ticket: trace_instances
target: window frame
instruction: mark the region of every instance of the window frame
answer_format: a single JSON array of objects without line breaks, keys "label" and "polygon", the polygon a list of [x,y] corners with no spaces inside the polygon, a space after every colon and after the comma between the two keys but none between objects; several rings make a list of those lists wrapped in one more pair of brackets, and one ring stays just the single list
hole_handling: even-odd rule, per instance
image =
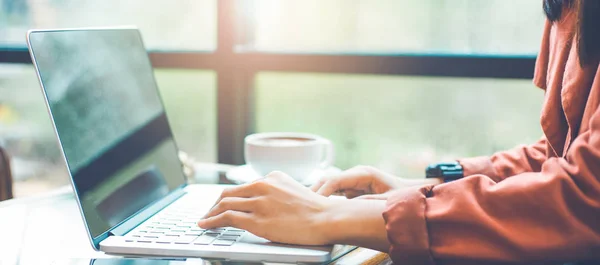
[{"label": "window frame", "polygon": [[[217,163],[240,165],[244,163],[243,152],[243,142],[245,136],[254,132],[254,77],[259,72],[266,71],[359,74],[427,76],[485,78],[532,79],[536,56],[449,55],[359,54],[333,54],[242,52],[236,52],[236,26],[238,22],[235,10],[237,0],[217,0],[217,48],[210,52],[201,51],[195,52],[151,51],[149,53],[153,67],[211,70],[217,74]],[[0,63],[32,64],[26,47],[0,47]]]}]

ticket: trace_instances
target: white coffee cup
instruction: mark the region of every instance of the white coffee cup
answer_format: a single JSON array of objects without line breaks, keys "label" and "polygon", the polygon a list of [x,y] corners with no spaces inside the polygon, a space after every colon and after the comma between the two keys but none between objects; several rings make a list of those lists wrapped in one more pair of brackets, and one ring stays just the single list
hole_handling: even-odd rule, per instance
[{"label": "white coffee cup", "polygon": [[264,176],[273,171],[282,171],[300,182],[317,169],[325,169],[333,165],[334,159],[334,150],[333,145],[330,140],[314,134],[287,132],[270,132],[268,133],[262,133],[252,134],[245,137],[244,155],[247,164],[259,174]]}]

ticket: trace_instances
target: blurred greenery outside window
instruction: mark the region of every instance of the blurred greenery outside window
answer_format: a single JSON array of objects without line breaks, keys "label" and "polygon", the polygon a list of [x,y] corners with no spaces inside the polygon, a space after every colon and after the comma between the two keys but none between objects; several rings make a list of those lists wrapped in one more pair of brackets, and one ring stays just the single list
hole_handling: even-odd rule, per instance
[{"label": "blurred greenery outside window", "polygon": [[[344,169],[359,164],[372,165],[405,177],[423,177],[424,169],[428,163],[471,156],[487,155],[522,144],[532,143],[542,136],[539,124],[539,113],[544,93],[533,86],[530,80],[479,78],[458,78],[300,73],[261,72],[255,77],[256,100],[255,127],[257,131],[300,131],[320,134],[333,140],[336,147],[336,165]],[[410,0],[336,0],[322,1],[316,0],[294,1],[262,0],[249,1],[239,0],[244,19],[240,24],[243,29],[236,49],[241,52],[249,51],[268,52],[384,55],[388,54],[496,56],[535,57],[539,47],[544,18],[539,1],[491,0],[414,1]]]},{"label": "blurred greenery outside window", "polygon": [[239,12],[240,43],[235,47],[240,51],[253,51],[299,53],[339,53],[384,54],[439,54],[517,56],[535,56],[539,48],[544,18],[540,1],[534,0],[450,0],[446,1],[430,0],[421,1],[407,0],[312,0],[292,1],[270,0],[237,0],[237,8]]},{"label": "blurred greenery outside window", "polygon": [[151,50],[179,51],[183,50],[196,51],[207,51],[214,50],[216,46],[216,0],[182,0],[166,2],[153,0],[130,0],[126,1],[110,0],[103,1],[87,0],[0,0],[0,46],[24,47],[26,30],[37,28],[64,28],[87,27],[137,26],[141,30],[146,47]]},{"label": "blurred greenery outside window", "polygon": [[336,165],[342,168],[348,168],[358,164],[372,165],[405,177],[417,178],[424,176],[424,170],[428,163],[435,161],[450,161],[461,157],[487,155],[522,144],[532,143],[540,138],[539,113],[543,99],[543,91],[534,87],[529,80],[502,79],[394,76],[291,73],[262,72],[256,79],[257,96],[256,107],[256,127],[258,131],[296,131],[319,134],[333,140],[336,150]]},{"label": "blurred greenery outside window", "polygon": [[[476,78],[455,78],[346,74],[266,72],[261,71],[254,78],[255,100],[255,127],[257,131],[300,131],[320,134],[333,140],[336,145],[338,167],[345,168],[358,164],[370,164],[404,176],[421,177],[425,163],[466,156],[484,155],[538,139],[541,135],[538,116],[543,94],[527,80]],[[407,0],[304,0],[300,1],[260,0],[237,0],[235,52],[367,54],[381,55],[392,54],[448,54],[482,56],[509,56],[532,57],[537,53],[544,18],[538,1],[494,0],[411,1]],[[168,2],[152,0],[113,1],[71,0],[0,0],[0,47],[25,47],[25,31],[31,28],[44,28],[135,25],[141,29],[147,48],[154,51],[178,52],[215,51],[217,44],[217,0],[185,0]],[[32,65],[3,64],[0,57],[0,145],[7,147],[13,156],[16,196],[25,196],[67,184],[68,180]],[[217,144],[216,96],[218,87],[215,69],[188,70],[172,68],[155,70],[156,77],[179,147],[201,161],[216,162]]]}]

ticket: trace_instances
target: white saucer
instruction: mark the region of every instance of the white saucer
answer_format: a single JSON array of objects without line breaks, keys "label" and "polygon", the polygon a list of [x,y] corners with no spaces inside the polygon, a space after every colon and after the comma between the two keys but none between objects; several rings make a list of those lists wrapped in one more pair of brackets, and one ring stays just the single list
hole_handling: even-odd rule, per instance
[{"label": "white saucer", "polygon": [[[226,177],[233,182],[238,184],[242,184],[251,182],[262,177],[263,177],[256,172],[248,165],[243,165],[231,169],[226,172]],[[318,169],[314,171],[305,179],[301,181],[303,185],[309,186],[315,183],[322,177],[326,175],[332,175],[341,172],[341,169],[334,167],[330,167],[325,169]]]}]

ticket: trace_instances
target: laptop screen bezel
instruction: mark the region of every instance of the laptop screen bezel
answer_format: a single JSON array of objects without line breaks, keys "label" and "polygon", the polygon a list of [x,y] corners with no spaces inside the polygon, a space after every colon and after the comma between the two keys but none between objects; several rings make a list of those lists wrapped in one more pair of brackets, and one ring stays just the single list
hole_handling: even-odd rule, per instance
[{"label": "laptop screen bezel", "polygon": [[[158,201],[148,205],[136,212],[130,215],[122,221],[111,227],[106,231],[94,237],[92,234],[85,216],[78,190],[75,183],[73,173],[68,165],[68,160],[65,154],[60,136],[57,129],[49,102],[48,96],[39,71],[34,49],[31,43],[31,35],[40,33],[61,32],[88,31],[102,31],[125,30],[135,31],[139,38],[141,43],[142,49],[146,50],[141,34],[138,28],[134,26],[124,26],[120,27],[77,28],[53,29],[33,29],[28,31],[26,35],[26,41],[33,65],[38,79],[45,103],[58,144],[63,160],[67,166],[67,170],[81,216],[83,220],[89,240],[95,250],[100,250],[100,242],[112,235],[121,235],[127,232],[143,222],[179,198],[185,193],[184,189],[187,185],[187,176],[183,174],[184,177],[183,182],[180,186],[170,191],[168,195]],[[163,100],[158,90],[156,91],[162,110],[166,112]],[[174,139],[170,125],[168,131],[169,136]],[[174,142],[176,150],[179,150],[176,142]],[[150,75],[155,79],[153,71]],[[118,228],[119,232],[115,233]],[[166,118],[168,123],[168,116]]]}]

